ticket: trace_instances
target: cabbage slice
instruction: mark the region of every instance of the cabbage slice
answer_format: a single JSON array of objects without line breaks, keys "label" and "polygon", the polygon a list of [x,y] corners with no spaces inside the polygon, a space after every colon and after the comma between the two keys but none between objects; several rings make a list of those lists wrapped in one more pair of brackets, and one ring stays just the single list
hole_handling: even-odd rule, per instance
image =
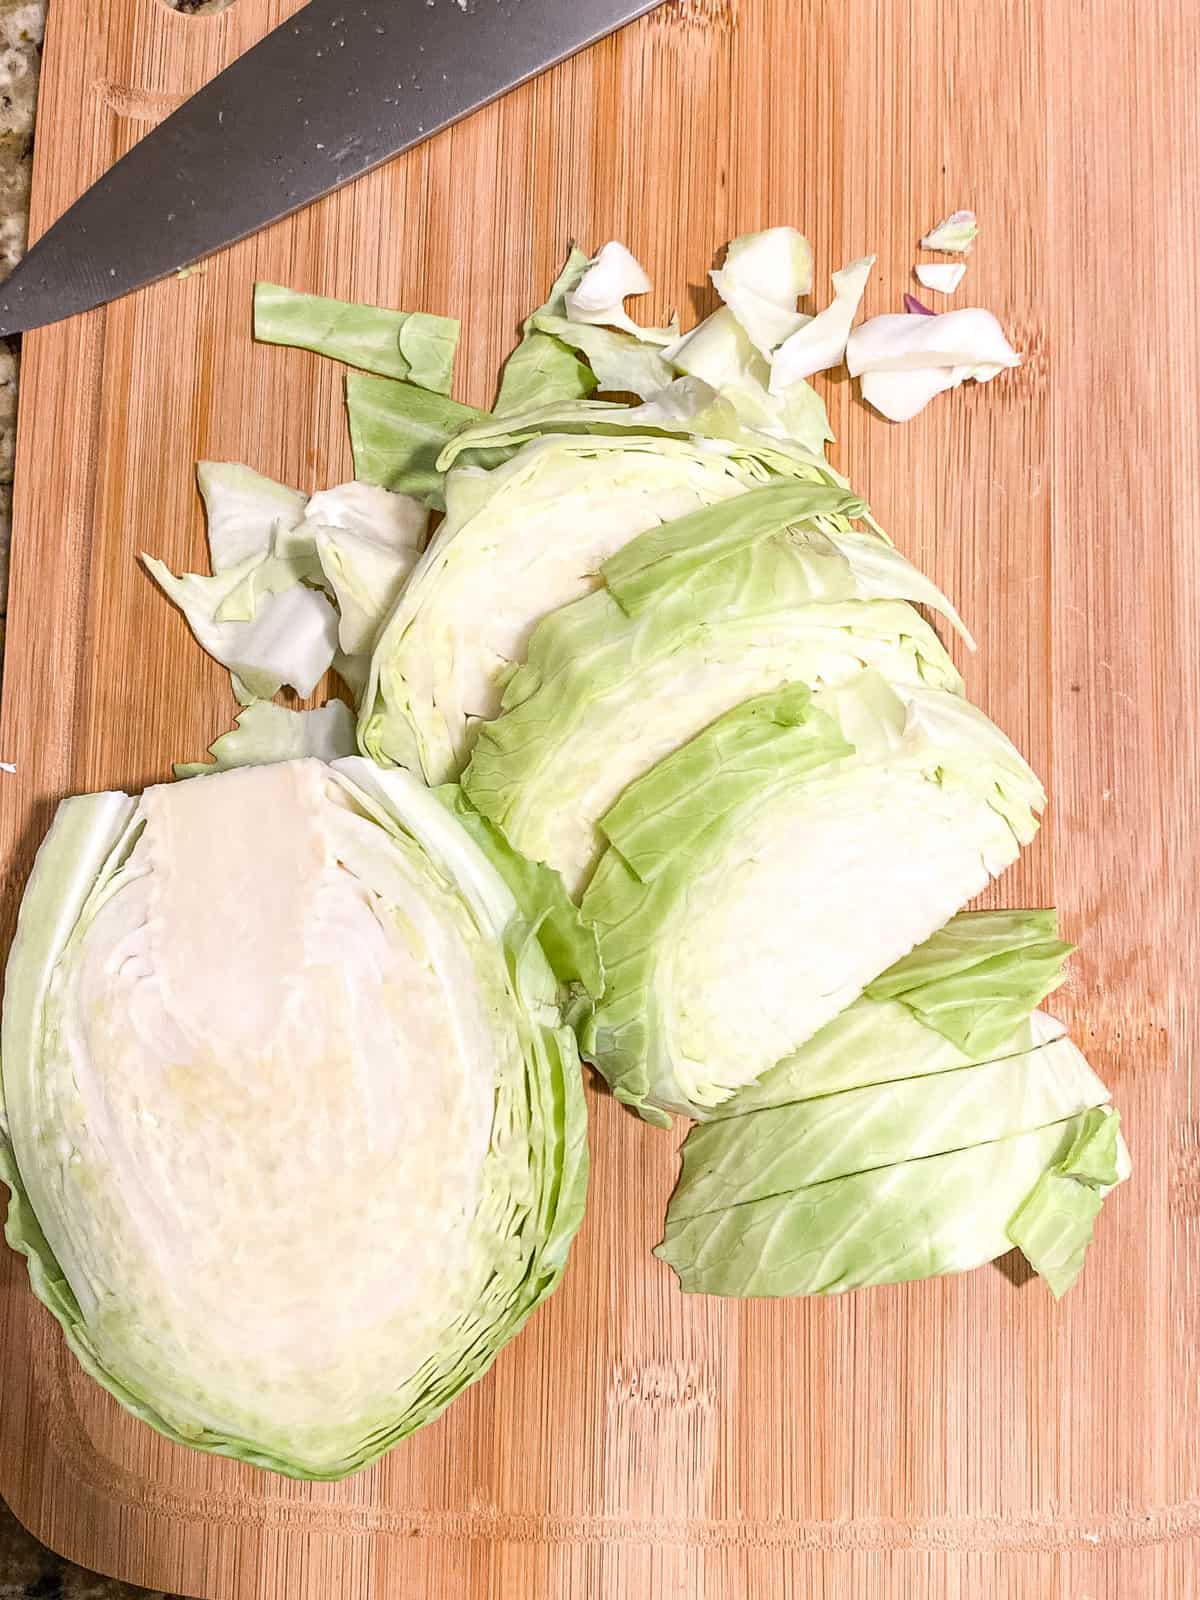
[{"label": "cabbage slice", "polygon": [[304,1478],[338,1478],[368,1463],[436,1414],[481,1373],[559,1279],[582,1209],[586,1170],[585,1114],[573,1038],[558,1022],[555,980],[514,894],[450,811],[404,773],[384,774],[357,757],[328,767],[311,760],[256,767],[150,790],[139,799],[109,793],[64,802],[37,859],[9,964],[4,1015],[0,1175],[13,1191],[6,1232],[84,1367],[132,1413],[176,1441]]},{"label": "cabbage slice", "polygon": [[[672,1220],[713,1212],[859,1173],[958,1150],[1045,1127],[1106,1103],[1110,1096],[1077,1047],[1065,1036],[1024,1054],[976,1063],[931,1076],[898,1079],[795,1102],[713,1122],[693,1129],[683,1147],[681,1177],[669,1205]],[[877,1043],[886,1050],[886,1034]]]},{"label": "cabbage slice", "polygon": [[254,337],[260,342],[303,348],[387,378],[402,380],[446,396],[451,388],[460,325],[457,319],[418,313],[405,313],[309,294],[261,281],[254,286]]},{"label": "cabbage slice", "polygon": [[855,1000],[866,984],[941,926],[1010,863],[1034,834],[1044,798],[1042,787],[1006,738],[976,709],[946,691],[892,684],[870,671],[815,696],[799,684],[753,699],[726,714],[628,788],[600,824],[609,845],[582,900],[583,914],[597,928],[607,991],[585,1027],[582,1046],[622,1100],[663,1125],[668,1111],[704,1115],[791,1053]]},{"label": "cabbage slice", "polygon": [[527,663],[510,677],[503,694],[504,715],[481,728],[462,782],[472,800],[523,854],[552,864],[575,895],[584,889],[604,844],[598,821],[631,782],[745,699],[794,681],[816,686],[844,683],[871,665],[889,679],[960,691],[961,679],[934,632],[906,601],[928,603],[954,614],[945,598],[894,549],[868,535],[823,531],[812,514],[832,493],[811,485],[761,489],[638,537],[604,566],[606,588],[545,618],[531,637]]},{"label": "cabbage slice", "polygon": [[831,1293],[970,1270],[1006,1253],[1014,1242],[1008,1229],[1047,1171],[1064,1161],[1093,1122],[1095,1110],[1065,1120],[959,1150],[885,1166],[690,1217],[670,1217],[657,1254],[674,1268],[685,1292],[733,1296],[788,1296]]},{"label": "cabbage slice", "polygon": [[599,587],[603,563],[634,536],[703,506],[729,499],[764,481],[757,463],[684,440],[632,436],[551,436],[532,442],[491,475],[452,473],[447,518],[415,569],[376,645],[360,725],[360,745],[374,760],[420,771],[432,785],[454,779],[466,764],[479,722],[499,714],[505,680],[526,655],[531,632],[543,616]]}]

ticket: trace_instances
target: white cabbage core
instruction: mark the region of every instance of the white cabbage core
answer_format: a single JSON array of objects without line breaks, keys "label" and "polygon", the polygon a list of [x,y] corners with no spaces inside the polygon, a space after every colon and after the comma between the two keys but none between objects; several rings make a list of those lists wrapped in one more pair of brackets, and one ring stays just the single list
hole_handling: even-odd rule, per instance
[{"label": "white cabbage core", "polygon": [[471,1307],[481,1266],[473,1232],[497,1079],[520,1046],[504,1011],[501,956],[479,935],[452,888],[415,846],[399,843],[356,812],[318,762],[249,769],[146,791],[143,834],[104,902],[76,936],[56,972],[47,1010],[45,1095],[37,1130],[56,1192],[53,1247],[77,1296],[102,1363],[182,1429],[205,1425],[279,1446],[317,1466],[398,1413],[394,1398],[436,1352],[445,1329]]}]

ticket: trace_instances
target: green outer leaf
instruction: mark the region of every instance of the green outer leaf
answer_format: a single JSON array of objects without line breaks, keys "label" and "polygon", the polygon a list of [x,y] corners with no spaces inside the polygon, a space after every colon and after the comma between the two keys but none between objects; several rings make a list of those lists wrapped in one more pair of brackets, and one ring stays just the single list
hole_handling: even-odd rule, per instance
[{"label": "green outer leaf", "polygon": [[460,325],[456,319],[417,313],[405,313],[299,292],[261,281],[254,286],[254,337],[260,342],[303,348],[390,379],[404,380],[442,395],[449,394]]},{"label": "green outer leaf", "polygon": [[[701,1125],[690,1131],[682,1150],[682,1173],[670,1204],[669,1217],[676,1219],[720,1210],[865,1171],[966,1148],[1047,1126],[1107,1102],[1108,1092],[1075,1045],[1064,1037],[1022,1056],[975,1064],[945,1073],[854,1089]],[[875,1047],[886,1051],[885,1037]]]},{"label": "green outer leaf", "polygon": [[[8,1242],[27,1259],[32,1289],[61,1324],[68,1344],[86,1371],[128,1411],[172,1441],[304,1480],[337,1480],[376,1460],[406,1435],[438,1415],[463,1388],[485,1374],[502,1345],[513,1337],[562,1276],[570,1243],[582,1219],[587,1177],[586,1111],[573,1035],[541,1021],[554,982],[533,932],[512,914],[513,899],[484,856],[432,795],[404,773],[378,774],[359,758],[351,758],[332,769],[366,813],[399,837],[414,837],[453,879],[478,917],[499,914],[511,988],[526,1017],[526,1075],[510,1105],[529,1132],[533,1184],[528,1221],[516,1238],[524,1269],[508,1300],[486,1302],[494,1320],[455,1329],[458,1346],[448,1367],[432,1375],[424,1395],[394,1427],[369,1437],[354,1455],[327,1471],[314,1471],[246,1440],[203,1429],[183,1433],[166,1422],[153,1405],[108,1373],[96,1358],[82,1314],[35,1212],[29,1184],[15,1157],[9,1130],[28,1121],[25,1088],[39,1058],[45,994],[64,947],[128,856],[141,825],[137,803],[124,794],[89,795],[63,802],[41,850],[26,892],[8,965],[3,1021],[0,1108],[0,1177],[11,1190],[6,1227]],[[494,1146],[490,1158],[503,1166],[508,1157]],[[508,1281],[498,1272],[488,1292]]]},{"label": "green outer leaf", "polygon": [[237,715],[235,728],[219,736],[209,748],[213,762],[174,763],[174,776],[180,780],[249,765],[266,765],[310,756],[328,762],[355,754],[355,716],[343,701],[334,699],[317,709],[294,711],[269,701],[258,701]]},{"label": "green outer leaf", "polygon": [[752,540],[769,538],[796,524],[811,523],[826,532],[848,531],[850,519],[863,515],[864,502],[832,486],[784,481],[753,490],[729,503],[708,507],[647,532],[608,559],[603,568],[604,581],[621,606],[632,615],[706,565],[737,552]]},{"label": "green outer leaf", "polygon": [[1075,1283],[1082,1269],[1087,1248],[1091,1245],[1095,1220],[1110,1189],[1127,1177],[1131,1166],[1120,1133],[1120,1115],[1108,1106],[1094,1109],[1081,1119],[1076,1139],[1062,1159],[1044,1173],[1011,1220],[1007,1233],[1058,1299]]},{"label": "green outer leaf", "polygon": [[559,875],[547,865],[530,861],[510,846],[498,829],[475,809],[459,785],[450,783],[433,791],[463,826],[513,892],[524,919],[535,931],[556,976],[563,984],[580,983],[588,995],[598,999],[604,988],[595,930],[585,925],[579,912],[566,893]]},{"label": "green outer leaf", "polygon": [[689,1218],[668,1218],[665,1236],[655,1253],[672,1265],[685,1292],[744,1297],[822,1294],[970,1270],[1010,1250],[1009,1221],[1044,1173],[1069,1151],[1088,1113],[1057,1124],[962,1150],[892,1165]]},{"label": "green outer leaf", "polygon": [[[524,324],[522,341],[506,361],[493,414],[500,416],[559,401],[586,398],[596,387],[595,374],[560,340],[535,328],[535,312]],[[541,311],[558,318],[564,315],[566,294],[575,288],[590,263],[587,255],[573,245]]]},{"label": "green outer leaf", "polygon": [[[356,478],[394,491],[410,494],[439,509],[444,508],[444,474],[437,463],[456,433],[486,418],[486,414],[445,397],[435,396],[413,385],[351,372],[346,377],[346,398]],[[492,465],[505,458],[509,452],[478,452],[465,458],[478,465]]]},{"label": "green outer leaf", "polygon": [[1010,1034],[1014,1026],[1065,980],[1065,961],[1075,947],[1057,939],[1057,912],[1052,910],[1037,912],[985,912],[964,914],[866,987],[865,994],[871,998],[901,1000],[925,1025],[943,1035],[966,1053],[983,1058]]}]

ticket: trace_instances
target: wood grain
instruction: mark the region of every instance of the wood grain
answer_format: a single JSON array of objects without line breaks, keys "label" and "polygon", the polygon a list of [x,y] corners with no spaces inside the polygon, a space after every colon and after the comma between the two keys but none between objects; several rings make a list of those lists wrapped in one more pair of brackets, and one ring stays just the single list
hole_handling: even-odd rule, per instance
[{"label": "wood grain", "polygon": [[[19,767],[0,787],[0,916],[5,928],[54,801],[69,791],[159,780],[231,722],[227,684],[137,568],[140,548],[194,569],[204,549],[191,465],[197,456],[233,457],[305,487],[336,480],[350,468],[335,366],[249,342],[249,288],[256,275],[332,294],[464,315],[461,395],[487,404],[498,362],[571,239],[625,238],[657,278],[656,312],[705,310],[712,252],[733,233],[787,219],[811,232],[822,272],[871,248],[881,255],[867,309],[896,307],[922,230],[955,205],[975,205],[984,227],[960,301],[994,307],[1028,357],[1018,374],[939,399],[912,425],[891,429],[830,383],[838,457],[904,549],[955,595],[981,641],[965,668],[971,693],[1022,745],[1049,783],[1053,805],[1039,841],[993,895],[1002,904],[1057,902],[1080,951],[1062,1007],[1124,1111],[1137,1172],[1107,1207],[1087,1273],[1063,1305],[996,1270],[809,1305],[686,1300],[651,1254],[674,1173],[674,1144],[592,1095],[592,1204],[563,1289],[483,1381],[434,1426],[344,1486],[302,1486],[172,1447],[126,1417],[74,1369],[12,1255],[0,1256],[0,1488],[29,1527],[75,1560],[149,1585],[226,1600],[742,1600],[960,1600],[1185,1600],[1199,1593],[1200,1116],[1196,1096],[1200,492],[1198,29],[1188,0],[1137,8],[1106,0],[673,0],[659,13],[342,193],[217,258],[203,271],[27,339],[0,753]],[[152,0],[57,1],[50,14],[35,185],[34,229],[43,228],[136,137],[291,8],[286,0],[241,0],[220,17],[189,21]]]}]

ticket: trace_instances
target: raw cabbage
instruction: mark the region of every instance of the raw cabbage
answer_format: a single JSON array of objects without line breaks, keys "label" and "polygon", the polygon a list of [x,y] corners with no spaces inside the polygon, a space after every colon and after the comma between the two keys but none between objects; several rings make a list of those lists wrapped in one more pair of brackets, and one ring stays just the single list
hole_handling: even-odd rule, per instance
[{"label": "raw cabbage", "polygon": [[1034,834],[1044,797],[1040,784],[1009,742],[982,714],[953,693],[893,683],[867,670],[845,686],[816,694],[797,684],[743,703],[632,784],[600,822],[608,844],[582,901],[583,916],[596,927],[607,988],[583,1032],[582,1046],[622,1100],[661,1125],[670,1111],[704,1115],[795,1050],[857,998],[868,983],[941,926],[1013,860]]},{"label": "raw cabbage", "polygon": [[559,1024],[556,983],[534,932],[546,907],[522,906],[449,808],[404,773],[385,774],[358,757],[328,767],[312,760],[257,767],[147,790],[140,799],[113,792],[64,801],[38,857],[9,962],[4,1015],[0,1174],[12,1191],[6,1232],[83,1366],[129,1410],[174,1440],[303,1478],[338,1478],[370,1462],[436,1414],[484,1370],[559,1279],[582,1210],[586,1171],[585,1116],[573,1036]]},{"label": "raw cabbage", "polygon": [[543,616],[599,587],[603,562],[635,536],[699,508],[730,499],[763,482],[767,471],[752,457],[682,439],[633,434],[534,438],[502,467],[486,475],[468,469],[450,475],[447,517],[413,573],[376,644],[360,727],[360,745],[377,763],[406,766],[434,785],[458,777],[469,756],[478,724],[499,714],[505,680],[524,659],[532,631]]},{"label": "raw cabbage", "polygon": [[741,701],[793,681],[816,686],[844,683],[870,664],[890,680],[960,691],[961,679],[934,632],[908,602],[928,604],[958,620],[947,600],[896,551],[873,535],[822,528],[821,521],[855,513],[853,498],[819,486],[787,483],[756,490],[642,535],[604,565],[605,588],[544,618],[531,637],[527,661],[504,686],[503,715],[481,728],[462,782],[473,803],[499,826],[515,848],[556,868],[574,895],[584,888],[604,842],[596,824],[628,785]]}]

